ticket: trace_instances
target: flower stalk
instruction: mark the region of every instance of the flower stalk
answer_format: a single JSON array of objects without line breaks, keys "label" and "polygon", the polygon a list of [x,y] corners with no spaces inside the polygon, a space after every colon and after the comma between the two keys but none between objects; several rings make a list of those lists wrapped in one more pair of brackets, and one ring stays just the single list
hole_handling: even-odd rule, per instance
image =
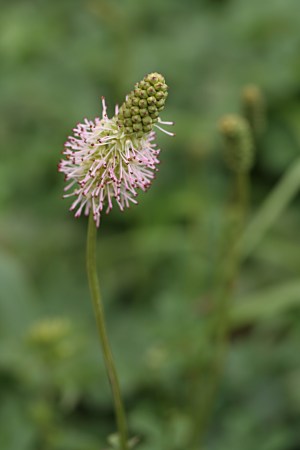
[{"label": "flower stalk", "polygon": [[246,120],[239,116],[233,115],[228,115],[221,120],[219,128],[223,139],[223,151],[225,162],[233,174],[233,195],[227,211],[227,224],[224,233],[224,247],[222,252],[218,285],[215,293],[216,305],[215,313],[213,318],[211,339],[215,349],[208,365],[209,376],[205,391],[202,396],[202,401],[195,415],[195,427],[191,437],[190,446],[197,445],[203,438],[213,411],[214,402],[223,370],[229,345],[229,333],[231,300],[234,292],[236,282],[239,272],[241,259],[240,252],[240,239],[244,227],[249,201],[249,174],[254,161],[254,148],[251,130]]},{"label": "flower stalk", "polygon": [[107,373],[111,387],[113,398],[121,450],[128,450],[128,436],[127,425],[124,406],[122,401],[120,388],[117,374],[106,329],[104,311],[100,291],[99,283],[96,266],[96,242],[97,228],[93,217],[93,213],[91,211],[89,218],[88,226],[86,258],[87,266],[87,273],[96,321],[98,333],[102,349]]}]

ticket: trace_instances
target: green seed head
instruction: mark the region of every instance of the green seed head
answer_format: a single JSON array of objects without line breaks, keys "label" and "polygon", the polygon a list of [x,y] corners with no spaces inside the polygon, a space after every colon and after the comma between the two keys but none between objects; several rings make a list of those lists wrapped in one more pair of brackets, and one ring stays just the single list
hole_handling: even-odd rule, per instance
[{"label": "green seed head", "polygon": [[118,126],[127,134],[136,133],[138,137],[142,137],[144,133],[147,133],[151,131],[154,123],[158,120],[159,113],[164,109],[165,101],[168,95],[167,91],[168,87],[165,83],[164,77],[158,73],[151,73],[144,77],[144,79],[135,85],[135,89],[128,95],[126,100],[122,105],[116,118]]},{"label": "green seed head", "polygon": [[219,129],[223,138],[224,146],[224,158],[229,168],[237,173],[248,172],[254,164],[254,147],[252,135],[248,122],[238,115],[227,115],[220,122]]}]

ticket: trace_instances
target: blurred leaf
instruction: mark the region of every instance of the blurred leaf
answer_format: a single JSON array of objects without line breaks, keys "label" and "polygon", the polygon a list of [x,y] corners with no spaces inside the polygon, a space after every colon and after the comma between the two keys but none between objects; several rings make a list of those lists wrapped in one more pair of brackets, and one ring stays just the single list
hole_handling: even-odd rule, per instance
[{"label": "blurred leaf", "polygon": [[36,312],[35,294],[26,275],[25,270],[15,258],[7,253],[1,252],[0,255],[0,331],[1,335],[7,335],[16,336],[21,334],[35,316]]},{"label": "blurred leaf", "polygon": [[288,309],[296,308],[300,308],[300,281],[296,279],[280,285],[269,287],[259,292],[246,296],[237,304],[235,304],[231,314],[231,319],[234,325],[241,325],[259,321],[273,315],[279,314]]}]

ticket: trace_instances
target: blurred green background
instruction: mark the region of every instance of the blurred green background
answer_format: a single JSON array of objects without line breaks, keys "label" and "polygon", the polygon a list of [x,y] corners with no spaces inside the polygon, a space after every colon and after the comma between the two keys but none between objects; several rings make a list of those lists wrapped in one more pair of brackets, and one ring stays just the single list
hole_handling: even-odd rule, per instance
[{"label": "blurred green background", "polygon": [[[240,111],[241,89],[250,82],[262,88],[268,103],[268,126],[259,143],[253,177],[251,217],[284,172],[299,157],[300,121],[300,5],[298,0],[185,0],[59,0],[0,0],[0,145],[0,448],[7,450],[98,450],[106,448],[106,436],[115,430],[111,396],[98,344],[85,273],[86,219],[74,220],[68,209],[71,203],[62,199],[63,177],[56,170],[65,139],[78,121],[100,115],[100,96],[106,96],[110,115],[137,81],[150,71],[162,72],[169,86],[169,98],[161,119],[175,120],[176,139],[159,133],[157,139],[162,151],[160,172],[150,192],[140,195],[140,204],[121,214],[116,208],[101,221],[98,252],[99,271],[112,344],[120,376],[132,434],[141,436],[140,450],[191,450],[187,445],[194,414],[210,375],[203,370],[212,350],[204,332],[213,309],[212,299],[224,224],[224,208],[230,192],[230,176],[222,161],[217,124],[223,114]],[[290,204],[244,264],[235,295],[228,358],[203,446],[207,450],[298,450],[300,446],[300,306],[299,197]]]}]

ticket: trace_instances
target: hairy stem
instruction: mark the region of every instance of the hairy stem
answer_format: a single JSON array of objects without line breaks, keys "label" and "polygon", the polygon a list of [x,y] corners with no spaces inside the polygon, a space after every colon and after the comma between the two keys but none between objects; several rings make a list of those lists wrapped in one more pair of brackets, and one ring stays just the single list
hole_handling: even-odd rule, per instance
[{"label": "hairy stem", "polygon": [[113,397],[121,450],[128,450],[128,444],[127,446],[128,437],[127,426],[124,407],[123,406],[117,373],[115,367],[106,329],[104,313],[100,292],[99,284],[96,267],[96,241],[97,229],[91,212],[89,219],[88,227],[86,260],[87,262],[87,270],[90,292],[92,298],[98,332],[103,353],[104,360],[108,377],[111,387]]}]

